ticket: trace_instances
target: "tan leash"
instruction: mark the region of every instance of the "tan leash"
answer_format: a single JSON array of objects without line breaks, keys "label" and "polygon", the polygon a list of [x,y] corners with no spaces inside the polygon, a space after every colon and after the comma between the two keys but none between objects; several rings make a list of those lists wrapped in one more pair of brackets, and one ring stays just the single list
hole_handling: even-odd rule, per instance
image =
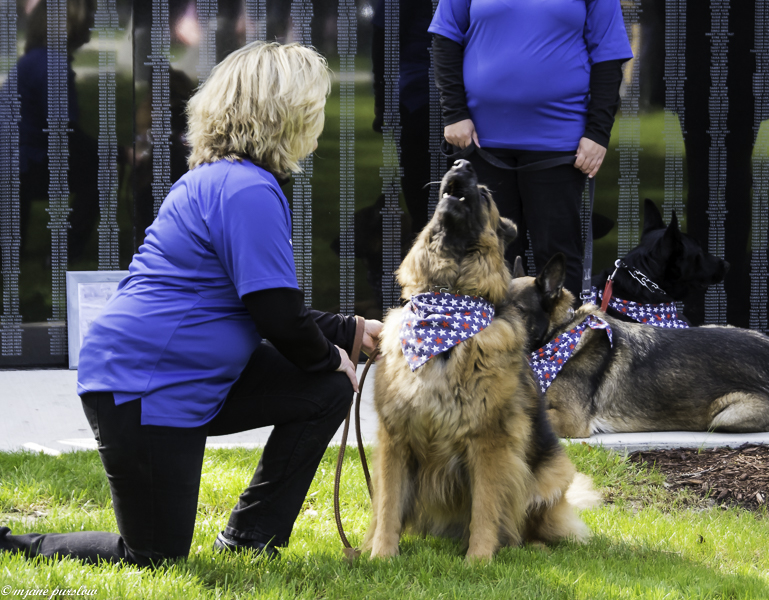
[{"label": "tan leash", "polygon": [[[339,494],[341,475],[349,430],[352,410],[351,402],[345,421],[336,467],[334,487],[334,514],[340,537],[344,546],[344,552],[348,559],[352,559],[360,555],[360,551],[351,546],[344,532],[341,520]],[[360,426],[360,408],[363,388],[366,376],[370,367],[375,361],[378,351],[374,349],[365,366],[359,382],[359,388],[354,400],[355,406],[355,420],[358,449],[369,494],[372,498],[372,485],[364,448]],[[355,362],[360,354],[365,324],[365,320],[361,317],[356,317],[356,338],[353,346],[351,359]]]}]

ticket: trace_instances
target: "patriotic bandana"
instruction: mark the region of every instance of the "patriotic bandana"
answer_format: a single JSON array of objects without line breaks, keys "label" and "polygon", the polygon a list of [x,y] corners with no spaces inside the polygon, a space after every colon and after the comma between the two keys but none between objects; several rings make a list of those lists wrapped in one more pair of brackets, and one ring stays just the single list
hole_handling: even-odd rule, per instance
[{"label": "patriotic bandana", "polygon": [[532,353],[529,360],[532,368],[539,381],[541,390],[544,394],[572,354],[587,327],[605,330],[611,345],[612,341],[612,332],[609,323],[593,315],[588,315],[581,323],[570,330],[562,333],[542,348]]},{"label": "patriotic bandana", "polygon": [[[689,327],[688,323],[678,318],[677,313],[676,302],[649,304],[642,304],[635,302],[612,297],[609,302],[608,306],[637,322],[661,328],[676,328],[681,329]],[[592,289],[593,297],[597,294],[599,300],[602,300],[603,293],[595,288]]]},{"label": "patriotic bandana", "polygon": [[420,294],[411,297],[411,302],[404,307],[400,335],[403,354],[413,372],[434,356],[449,349],[486,328],[492,321],[494,314],[494,306],[482,298],[472,296],[433,292]]}]

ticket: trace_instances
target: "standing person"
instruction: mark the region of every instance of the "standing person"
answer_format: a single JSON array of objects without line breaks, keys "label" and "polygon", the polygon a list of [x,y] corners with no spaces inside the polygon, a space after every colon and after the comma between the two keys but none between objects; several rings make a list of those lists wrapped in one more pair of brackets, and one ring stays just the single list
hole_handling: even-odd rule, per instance
[{"label": "standing person", "polygon": [[[400,125],[400,165],[403,172],[401,183],[404,199],[411,221],[411,242],[428,222],[431,169],[430,138],[430,46],[431,36],[428,29],[433,13],[432,0],[411,0],[399,4],[398,25],[398,89]],[[385,0],[378,0],[371,22],[372,28],[372,64],[375,110],[374,130],[381,134],[384,122],[385,96]]]},{"label": "standing person", "polygon": [[[619,0],[517,0],[511,3],[500,0],[440,0],[431,25],[435,75],[441,98],[447,142],[461,149],[473,144],[513,167],[569,155],[576,155],[574,166],[565,165],[543,170],[518,173],[490,165],[475,152],[469,156],[481,182],[490,187],[502,215],[511,218],[530,235],[536,269],[540,270],[554,253],[563,252],[567,258],[566,288],[578,295],[582,279],[580,204],[586,176],[594,177],[603,162],[618,104],[623,62],[632,57]],[[508,259],[525,253],[526,235],[521,235],[508,249]]]},{"label": "standing person", "polygon": [[375,346],[382,323],[307,310],[298,288],[292,252],[290,210],[279,184],[318,144],[330,82],[325,60],[313,50],[299,45],[256,42],[237,50],[218,65],[188,104],[189,171],[173,186],[116,293],[87,333],[79,358],[78,390],[108,476],[120,535],[102,532],[11,535],[7,527],[0,528],[0,549],[36,556],[69,556],[92,562],[103,560],[148,565],[188,555],[192,541],[206,437],[274,425],[254,475],[213,546],[219,550],[254,550],[272,557],[286,543],[324,451],[347,412],[356,383],[355,366],[348,356],[357,339],[369,353]]}]

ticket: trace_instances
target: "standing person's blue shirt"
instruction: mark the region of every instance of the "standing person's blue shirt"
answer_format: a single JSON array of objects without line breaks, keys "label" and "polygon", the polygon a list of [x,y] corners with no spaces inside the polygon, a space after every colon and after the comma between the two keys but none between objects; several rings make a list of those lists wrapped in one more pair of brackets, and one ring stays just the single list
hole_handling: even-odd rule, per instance
[{"label": "standing person's blue shirt", "polygon": [[224,160],[201,165],[186,174],[172,187],[130,268],[130,273],[86,335],[79,359],[77,392],[113,391],[116,404],[142,398],[142,424],[187,427],[202,425],[215,417],[234,381],[238,378],[261,339],[241,297],[250,292],[279,287],[297,288],[291,240],[291,216],[288,203],[272,174],[248,161],[234,162]]},{"label": "standing person's blue shirt", "polygon": [[589,97],[590,66],[597,62],[633,58],[618,0],[517,0],[513,2],[498,0],[440,0],[429,31],[446,37],[464,46],[464,80],[468,106],[481,146],[544,151],[573,151],[584,134]]}]

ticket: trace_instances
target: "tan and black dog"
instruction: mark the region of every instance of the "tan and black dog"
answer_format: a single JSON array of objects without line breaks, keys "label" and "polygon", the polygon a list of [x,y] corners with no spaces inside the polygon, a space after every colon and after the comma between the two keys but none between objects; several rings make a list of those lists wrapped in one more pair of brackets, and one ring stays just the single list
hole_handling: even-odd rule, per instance
[{"label": "tan and black dog", "polygon": [[[551,380],[546,392],[547,414],[556,432],[563,437],[587,437],[595,433],[651,431],[707,431],[752,432],[769,430],[769,337],[754,331],[732,327],[712,326],[683,329],[666,329],[626,322],[603,313],[594,304],[587,304],[572,312],[573,295],[563,288],[565,271],[563,255],[555,255],[537,277],[521,277],[513,279],[511,300],[525,317],[530,349],[536,356],[548,354],[539,364]],[[578,331],[587,318],[597,325],[601,319],[608,327],[586,328],[573,349],[560,350],[572,331]]]},{"label": "tan and black dog", "polygon": [[489,559],[502,545],[516,545],[526,541],[553,542],[567,537],[583,542],[590,534],[571,501],[584,505],[601,501],[586,476],[577,474],[545,417],[543,404],[524,351],[527,336],[521,317],[507,299],[512,276],[503,259],[505,244],[516,235],[515,224],[501,217],[489,193],[478,182],[470,162],[458,160],[442,181],[441,198],[432,219],[418,237],[397,273],[406,305],[388,312],[380,339],[382,357],[377,366],[374,403],[379,417],[378,444],[375,451],[373,517],[363,548],[376,558],[396,555],[403,530],[456,537],[467,543],[467,558]]}]

